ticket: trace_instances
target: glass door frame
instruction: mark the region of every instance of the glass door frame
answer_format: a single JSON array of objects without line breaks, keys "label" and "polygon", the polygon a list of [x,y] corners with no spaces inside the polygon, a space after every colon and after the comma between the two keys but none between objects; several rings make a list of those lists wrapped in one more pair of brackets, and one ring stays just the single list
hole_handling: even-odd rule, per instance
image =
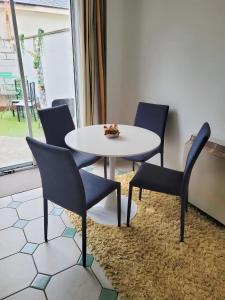
[{"label": "glass door frame", "polygon": [[[14,38],[15,42],[17,59],[18,63],[19,71],[21,82],[23,93],[23,98],[25,109],[25,113],[26,117],[25,120],[27,125],[28,131],[28,136],[33,137],[32,125],[31,121],[31,117],[29,109],[28,100],[28,96],[25,77],[23,65],[22,56],[19,38],[17,22],[14,0],[9,0],[11,16],[12,21]],[[0,175],[11,174],[9,173],[14,173],[16,169],[28,167],[36,165],[36,163],[33,156],[32,155],[32,160],[27,162],[14,165],[10,165],[2,168],[0,168]]]},{"label": "glass door frame", "polygon": [[[11,18],[13,27],[13,31],[18,64],[20,77],[21,81],[25,111],[26,118],[25,119],[27,125],[28,131],[28,135],[33,138],[33,132],[32,127],[31,116],[28,103],[28,96],[25,76],[22,56],[21,47],[19,39],[17,20],[14,0],[8,0],[10,5]],[[78,77],[77,62],[77,44],[76,33],[75,29],[77,25],[76,22],[75,9],[74,0],[69,0],[70,6],[69,5],[70,14],[70,25],[72,45],[73,61],[74,90],[74,94],[75,116],[76,120],[75,123],[76,127],[80,127],[80,116],[79,105],[77,102],[80,97],[79,92],[80,92],[80,88],[77,83],[79,81]],[[32,155],[32,160],[22,163],[15,164],[0,168],[0,176],[5,174],[12,173],[17,169],[25,168],[27,167],[36,166],[36,161]]]},{"label": "glass door frame", "polygon": [[32,127],[31,120],[31,116],[29,110],[28,100],[28,96],[27,92],[26,83],[23,65],[22,56],[19,39],[18,29],[16,15],[15,9],[14,0],[9,0],[10,2],[11,14],[13,26],[14,37],[16,45],[16,51],[18,62],[21,81],[23,91],[23,95],[25,107],[26,119],[27,124],[28,128],[28,132],[30,137],[33,137]]}]

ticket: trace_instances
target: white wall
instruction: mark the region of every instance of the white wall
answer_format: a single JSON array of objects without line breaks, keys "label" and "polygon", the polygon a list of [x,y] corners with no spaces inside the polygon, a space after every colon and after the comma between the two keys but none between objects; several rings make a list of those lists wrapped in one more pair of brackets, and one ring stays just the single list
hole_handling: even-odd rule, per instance
[{"label": "white wall", "polygon": [[[52,100],[60,98],[74,98],[74,81],[73,68],[72,45],[70,30],[66,32],[57,33],[50,35],[44,36],[43,42],[42,55],[42,62],[44,78],[44,82],[46,91],[46,95],[47,105],[51,107]],[[33,67],[33,58],[26,50],[23,55],[23,60],[25,75],[29,82],[33,81],[36,82],[36,88],[37,86],[37,78],[36,71]],[[25,49],[33,52],[33,39],[25,39]],[[39,95],[37,88],[36,90],[37,95]]]},{"label": "white wall", "polygon": [[50,14],[50,12],[38,11],[32,11],[20,10],[16,9],[17,20],[18,24],[18,28],[19,34],[22,33],[26,36],[31,35],[37,34],[37,30],[40,28],[44,30],[45,32],[52,31],[64,28],[70,27],[70,24],[69,11],[65,11],[64,9],[62,14],[53,13],[57,11],[53,10]]},{"label": "white wall", "polygon": [[123,51],[124,43],[123,39],[124,23],[124,5],[125,1],[117,0],[108,0],[107,5],[107,117],[107,121],[112,123],[121,121],[120,111],[122,107],[123,100],[122,91],[122,87],[123,79],[122,72],[127,69],[123,65]]},{"label": "white wall", "polygon": [[43,47],[43,54],[42,58],[44,75],[44,79],[46,91],[46,95],[47,103],[50,104],[54,99],[65,98],[74,98],[74,79],[73,66],[72,45],[71,34],[69,30],[68,32],[60,33],[52,35],[46,36],[44,40]]},{"label": "white wall", "polygon": [[108,57],[108,111],[109,121],[132,123],[136,109],[139,100],[170,105],[170,113],[166,133],[165,156],[167,165],[181,170],[184,144],[192,133],[196,133],[203,122],[208,121],[211,126],[213,138],[225,141],[225,0],[219,0],[131,0],[108,0]]}]

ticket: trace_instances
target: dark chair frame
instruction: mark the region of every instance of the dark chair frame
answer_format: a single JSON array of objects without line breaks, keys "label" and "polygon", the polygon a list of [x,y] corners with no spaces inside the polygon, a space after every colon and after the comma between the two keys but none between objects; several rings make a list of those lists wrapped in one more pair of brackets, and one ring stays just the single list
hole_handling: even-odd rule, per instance
[{"label": "dark chair frame", "polygon": [[54,99],[52,102],[51,106],[54,107],[64,105],[68,105],[72,118],[74,118],[75,114],[74,99],[75,98],[62,98],[58,99]]},{"label": "dark chair frame", "polygon": [[[65,139],[66,134],[75,129],[75,126],[72,118],[71,113],[67,104],[62,105],[57,105],[53,107],[38,110],[39,117],[45,134],[46,140],[48,144],[66,148],[75,153],[76,152],[78,153],[79,151],[75,151],[69,148],[66,144],[64,139]],[[77,167],[82,168],[88,166],[98,161],[102,157],[92,156],[84,153],[80,154],[86,158],[86,163]],[[104,177],[107,178],[107,167],[106,160],[104,160]],[[63,123],[58,128],[58,122],[63,119]]]},{"label": "dark chair frame", "polygon": [[167,119],[168,116],[169,106],[167,105],[156,104],[143,102],[139,102],[134,122],[134,126],[142,127],[142,128],[150,130],[157,134],[161,138],[161,142],[159,146],[155,149],[153,151],[149,151],[149,153],[148,157],[144,159],[144,157],[142,160],[141,154],[139,159],[135,161],[135,157],[127,157],[128,160],[133,160],[133,172],[135,169],[135,162],[143,162],[149,159],[159,153],[160,155],[161,166],[163,167],[164,163],[164,138]]},{"label": "dark chair frame", "polygon": [[[32,115],[33,115],[35,121],[37,121],[37,119],[36,114],[38,106],[37,101],[35,89],[35,82],[29,82],[27,81],[26,83],[27,87],[28,101],[28,106]],[[23,119],[24,118],[25,118],[24,110],[25,106],[24,100],[14,100],[12,103],[13,107],[15,107],[16,108],[17,116],[19,123],[21,120],[21,115]],[[14,110],[12,110],[13,112],[13,117],[14,115]]]},{"label": "dark chair frame", "polygon": [[[41,176],[43,191],[44,223],[44,236],[45,242],[48,242],[48,200],[49,200],[56,204],[77,214],[82,217],[82,250],[83,266],[86,267],[86,261],[87,253],[86,249],[87,245],[87,210],[92,207],[113,191],[117,189],[117,206],[118,226],[121,227],[121,186],[120,182],[116,182],[111,180],[105,179],[82,170],[78,169],[71,153],[68,149],[42,143],[32,138],[27,137],[26,140],[37,162]],[[93,180],[91,187],[98,179],[98,188],[100,191],[99,196],[91,202],[87,203],[84,181],[86,175]],[[108,187],[102,193],[101,191],[106,183],[108,183]],[[96,190],[96,185],[94,187]]]},{"label": "dark chair frame", "polygon": [[[130,157],[125,158],[129,160],[133,160],[132,165],[132,170],[135,171],[135,162],[143,162],[151,158],[157,154],[160,154],[160,158],[161,166],[162,168],[164,165],[164,141],[165,131],[168,115],[169,110],[169,106],[167,105],[156,104],[143,102],[139,102],[136,113],[134,124],[136,126],[153,131],[155,133],[160,137],[161,141],[160,145],[156,148],[149,152],[149,156],[143,155],[138,156],[138,161],[136,156]],[[140,187],[139,192],[139,198],[141,201],[142,194],[142,190]]]},{"label": "dark chair frame", "polygon": [[[175,195],[180,197],[181,201],[180,222],[180,241],[183,242],[184,240],[185,214],[188,210],[188,190],[191,173],[194,165],[198,157],[209,138],[211,133],[210,127],[208,123],[204,123],[194,141],[190,149],[188,154],[184,171],[182,172],[177,171],[145,163],[142,165],[131,181],[129,185],[128,205],[127,216],[127,226],[129,226],[130,221],[130,217],[132,194],[133,187],[142,188],[159,192],[163,192],[169,194]],[[166,179],[164,180],[169,180],[171,173],[176,175],[178,179],[177,183],[175,182],[175,188],[165,191],[163,182],[159,182],[161,184],[149,182],[148,184],[141,182],[140,177],[145,171],[145,176],[152,171],[150,170],[159,171],[157,172],[163,176],[160,177]],[[155,178],[155,182],[161,180],[156,178]]]}]

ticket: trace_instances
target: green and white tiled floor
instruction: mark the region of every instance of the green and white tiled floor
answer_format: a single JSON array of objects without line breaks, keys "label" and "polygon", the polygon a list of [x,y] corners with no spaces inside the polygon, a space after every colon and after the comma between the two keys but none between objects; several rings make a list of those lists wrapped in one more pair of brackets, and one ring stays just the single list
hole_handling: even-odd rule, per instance
[{"label": "green and white tiled floor", "polygon": [[24,300],[28,299],[37,300],[63,300],[80,300],[114,300],[118,297],[117,293],[113,289],[110,283],[105,277],[104,273],[89,251],[87,261],[89,266],[86,269],[81,266],[81,253],[80,249],[81,243],[81,238],[72,226],[63,209],[49,202],[49,242],[44,244],[43,227],[43,217],[42,190],[40,188],[0,199],[0,299],[19,300]]}]

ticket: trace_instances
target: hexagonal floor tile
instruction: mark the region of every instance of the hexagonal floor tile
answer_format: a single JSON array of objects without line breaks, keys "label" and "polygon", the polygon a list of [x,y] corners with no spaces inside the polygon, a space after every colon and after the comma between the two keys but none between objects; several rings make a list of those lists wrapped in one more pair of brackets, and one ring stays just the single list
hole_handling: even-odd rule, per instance
[{"label": "hexagonal floor tile", "polygon": [[[75,237],[74,238],[74,239],[76,243],[80,249],[81,251],[82,247],[82,238],[80,233],[76,233]],[[90,254],[91,254],[91,252],[89,248],[87,246],[87,253]]]},{"label": "hexagonal floor tile", "polygon": [[[20,205],[17,210],[20,217],[22,219],[30,220],[43,216],[43,198],[38,198],[36,199],[35,199],[28,201],[25,202]],[[50,212],[53,208],[53,207],[52,203],[49,202],[48,208],[48,212]]]},{"label": "hexagonal floor tile", "polygon": [[18,217],[15,209],[9,208],[3,208],[1,209],[0,210],[0,229],[3,229],[12,226],[18,219]]},{"label": "hexagonal floor tile", "polygon": [[107,289],[103,288],[100,295],[99,300],[117,300],[117,292],[114,290]]},{"label": "hexagonal floor tile", "polygon": [[79,258],[80,254],[80,250],[76,245],[73,239],[69,239],[64,237],[61,237],[54,239],[47,243],[41,244],[35,252],[33,256],[38,269],[38,272],[52,275],[67,268],[76,264]]},{"label": "hexagonal floor tile", "polygon": [[31,285],[31,287],[33,287],[40,290],[45,290],[45,289],[51,278],[51,276],[39,273],[38,273]]},{"label": "hexagonal floor tile", "polygon": [[74,238],[74,237],[76,233],[76,229],[74,228],[66,227],[64,231],[62,236],[70,238]]},{"label": "hexagonal floor tile", "polygon": [[67,227],[73,227],[73,226],[70,220],[69,221],[69,217],[67,215],[65,209],[61,215],[61,217],[63,221]]},{"label": "hexagonal floor tile", "polygon": [[0,252],[0,259],[1,259],[12,254],[16,253],[25,245],[26,241],[23,231],[19,229],[11,227],[12,228],[10,228],[0,231],[0,239],[1,243]]},{"label": "hexagonal floor tile", "polygon": [[45,293],[41,291],[33,288],[28,288],[7,298],[7,300],[26,300],[30,299],[35,300],[46,300],[46,298],[44,294]]},{"label": "hexagonal floor tile", "polygon": [[[86,267],[91,267],[93,263],[94,259],[93,255],[89,254],[87,254],[86,261]],[[83,256],[81,255],[78,262],[78,265],[82,265],[83,263]]]},{"label": "hexagonal floor tile", "polygon": [[22,253],[29,254],[33,254],[36,249],[37,249],[38,245],[39,244],[31,243],[26,243],[26,244],[22,249],[20,252]]},{"label": "hexagonal floor tile", "polygon": [[[43,218],[36,219],[29,222],[24,229],[28,242],[37,243],[43,243],[44,241],[44,218],[42,217]],[[65,229],[65,226],[59,216],[53,216],[49,215],[48,218],[48,238],[49,240],[57,237],[61,235]]]},{"label": "hexagonal floor tile", "polygon": [[7,197],[0,198],[0,208],[6,207],[12,200],[11,196],[7,196]]},{"label": "hexagonal floor tile", "polygon": [[24,202],[25,201],[37,198],[42,197],[42,188],[38,188],[36,189],[35,189],[27,191],[12,195],[13,200],[16,201]]},{"label": "hexagonal floor tile", "polygon": [[91,268],[97,277],[103,287],[104,288],[109,289],[113,289],[113,287],[111,283],[106,277],[104,270],[100,267],[99,263],[94,260],[92,264]]},{"label": "hexagonal floor tile", "polygon": [[63,210],[63,208],[59,207],[54,207],[52,211],[51,212],[52,215],[59,216],[62,214]]},{"label": "hexagonal floor tile", "polygon": [[21,203],[22,202],[17,201],[13,201],[9,203],[7,207],[16,209],[17,208],[18,208]]},{"label": "hexagonal floor tile", "polygon": [[12,294],[29,286],[33,280],[36,274],[36,269],[32,257],[29,255],[19,253],[11,256],[0,261],[0,299],[1,299]]},{"label": "hexagonal floor tile", "polygon": [[29,222],[29,221],[21,219],[19,219],[13,226],[17,228],[23,229]]},{"label": "hexagonal floor tile", "polygon": [[67,295],[66,300],[82,300],[86,299],[91,300],[98,300],[101,292],[101,287],[99,283],[95,277],[90,270],[77,265],[62,272],[52,277],[46,289],[46,293],[49,300],[60,300],[65,298],[65,295]]}]

